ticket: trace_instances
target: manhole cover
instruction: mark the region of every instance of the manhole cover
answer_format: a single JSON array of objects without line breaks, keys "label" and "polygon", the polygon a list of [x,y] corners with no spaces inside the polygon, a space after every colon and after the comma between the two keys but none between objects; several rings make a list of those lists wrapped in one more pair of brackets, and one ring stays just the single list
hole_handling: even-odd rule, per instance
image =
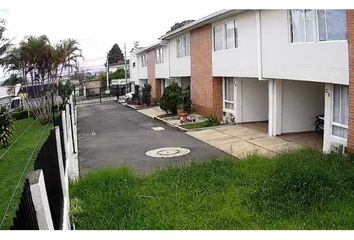
[{"label": "manhole cover", "polygon": [[187,154],[190,153],[190,150],[185,148],[177,147],[164,147],[166,148],[161,148],[148,151],[146,154],[148,156],[156,158],[169,158],[182,156]]}]

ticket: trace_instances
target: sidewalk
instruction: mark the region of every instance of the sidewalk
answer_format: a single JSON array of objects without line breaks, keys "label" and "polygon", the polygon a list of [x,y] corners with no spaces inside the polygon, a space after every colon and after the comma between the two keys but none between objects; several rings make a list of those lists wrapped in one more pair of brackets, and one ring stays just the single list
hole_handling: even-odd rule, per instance
[{"label": "sidewalk", "polygon": [[154,118],[161,115],[166,114],[166,112],[161,109],[160,106],[156,106],[148,108],[144,109],[138,110],[137,111],[151,118]]},{"label": "sidewalk", "polygon": [[251,154],[259,154],[268,156],[272,156],[278,153],[295,149],[302,147],[294,142],[287,141],[279,137],[272,137],[265,133],[252,129],[238,125],[233,125],[231,126],[227,126],[217,127],[213,129],[209,129],[197,131],[190,131],[185,133],[195,138],[219,149],[225,152],[238,158],[243,158]]}]

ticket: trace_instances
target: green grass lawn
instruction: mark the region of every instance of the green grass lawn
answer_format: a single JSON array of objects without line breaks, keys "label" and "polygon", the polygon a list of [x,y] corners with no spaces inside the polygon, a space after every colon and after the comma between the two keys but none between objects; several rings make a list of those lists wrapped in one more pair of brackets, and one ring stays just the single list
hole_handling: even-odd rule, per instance
[{"label": "green grass lawn", "polygon": [[310,150],[303,150],[281,155],[272,159],[259,156],[251,156],[243,161],[227,159],[213,160],[201,163],[197,163],[181,168],[172,168],[156,172],[149,176],[140,177],[127,168],[105,169],[93,171],[81,178],[78,182],[71,186],[71,195],[79,204],[79,208],[74,209],[80,214],[75,215],[77,228],[82,229],[354,229],[354,162],[346,157],[338,155],[326,155]]},{"label": "green grass lawn", "polygon": [[[37,143],[40,140],[38,150],[33,155],[28,165],[26,172],[21,180],[20,185],[10,206],[3,225],[0,229],[8,229],[12,224],[12,220],[18,207],[20,197],[22,192],[24,180],[28,172],[33,170],[33,163],[40,148],[48,137],[51,126],[47,127],[42,138],[41,139],[42,133],[46,126],[41,124],[37,121],[33,123],[34,119],[24,119],[15,122],[15,132],[11,142],[14,142],[18,137],[18,140],[8,152],[5,151],[9,148],[0,148],[0,157],[6,152],[6,153],[0,160],[0,222],[1,222],[12,194],[31,154]],[[29,126],[31,126],[26,133],[20,136]]]},{"label": "green grass lawn", "polygon": [[186,129],[191,129],[204,128],[209,126],[207,121],[202,121],[204,122],[191,123],[183,125],[181,126]]}]

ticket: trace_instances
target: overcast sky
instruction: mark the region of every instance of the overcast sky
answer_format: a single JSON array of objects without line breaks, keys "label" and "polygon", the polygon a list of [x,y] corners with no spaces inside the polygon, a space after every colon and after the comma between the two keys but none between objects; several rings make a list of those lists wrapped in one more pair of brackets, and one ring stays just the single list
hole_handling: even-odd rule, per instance
[{"label": "overcast sky", "polygon": [[[27,35],[33,35],[38,36],[44,34],[54,43],[66,38],[74,38],[80,42],[86,62],[86,66],[95,67],[103,64],[106,54],[115,42],[123,49],[124,41],[127,46],[127,53],[132,47],[134,41],[139,41],[142,47],[153,43],[175,23],[188,19],[197,19],[224,8],[288,8],[301,7],[297,5],[285,5],[283,0],[273,0],[273,2],[257,0],[238,1],[218,0],[208,1],[204,0],[179,0],[175,1],[163,0],[93,0],[89,1],[69,0],[0,0],[0,18],[5,18],[7,22],[6,37],[12,39],[15,44],[20,41]],[[321,7],[325,7],[335,2],[337,7],[346,3],[342,0],[333,1],[322,0]],[[292,2],[302,4],[316,1],[297,0]],[[315,8],[319,5],[307,6],[307,8]],[[4,76],[0,72],[0,79]]]},{"label": "overcast sky", "polygon": [[[153,0],[147,1],[106,1],[102,0],[98,1],[84,1],[79,4],[71,4],[70,2],[61,0],[43,1],[32,1],[29,2],[43,2],[36,7],[32,5],[29,10],[27,7],[17,7],[0,10],[0,18],[6,19],[7,23],[7,29],[5,36],[16,43],[22,40],[25,36],[30,35],[38,36],[43,34],[47,35],[52,42],[58,42],[60,39],[71,38],[77,39],[81,45],[86,62],[86,66],[93,67],[104,63],[104,57],[114,43],[118,43],[123,52],[124,44],[126,42],[127,50],[127,55],[132,47],[134,41],[139,41],[141,46],[149,45],[157,41],[159,37],[165,33],[175,22],[179,22],[188,19],[198,19],[213,12],[220,10],[220,8],[211,6],[195,8],[181,6],[189,1],[169,2],[166,0],[164,4],[157,0],[155,5]],[[166,5],[173,11],[166,11]]]}]

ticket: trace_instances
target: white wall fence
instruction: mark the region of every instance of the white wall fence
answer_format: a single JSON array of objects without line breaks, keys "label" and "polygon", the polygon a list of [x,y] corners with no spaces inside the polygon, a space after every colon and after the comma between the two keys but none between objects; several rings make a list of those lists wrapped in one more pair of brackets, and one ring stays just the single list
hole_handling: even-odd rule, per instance
[{"label": "white wall fence", "polygon": [[[29,180],[30,194],[33,204],[37,221],[37,224],[31,224],[40,230],[66,230],[71,229],[70,214],[69,183],[76,180],[79,176],[79,171],[77,137],[77,122],[76,113],[77,111],[73,100],[73,96],[71,96],[68,102],[63,107],[64,109],[61,113],[61,123],[54,127],[51,137],[54,137],[53,141],[50,141],[46,144],[51,144],[50,149],[56,152],[53,158],[58,159],[53,162],[50,163],[49,167],[51,171],[55,171],[55,175],[59,176],[60,181],[57,183],[54,181],[50,180],[49,172],[45,167],[30,174],[28,178]],[[53,200],[53,195],[47,191],[56,186],[49,186],[51,185],[61,185],[61,191],[56,191],[63,195]],[[19,219],[14,219],[14,224],[13,229],[34,229],[26,227],[27,223],[17,226],[15,223]],[[52,202],[59,198],[58,208],[53,209],[54,204]],[[25,216],[21,216],[21,218],[26,218],[26,213]],[[53,216],[54,212],[57,216]],[[30,218],[28,221],[32,221]],[[58,224],[58,218],[60,222]]]}]

